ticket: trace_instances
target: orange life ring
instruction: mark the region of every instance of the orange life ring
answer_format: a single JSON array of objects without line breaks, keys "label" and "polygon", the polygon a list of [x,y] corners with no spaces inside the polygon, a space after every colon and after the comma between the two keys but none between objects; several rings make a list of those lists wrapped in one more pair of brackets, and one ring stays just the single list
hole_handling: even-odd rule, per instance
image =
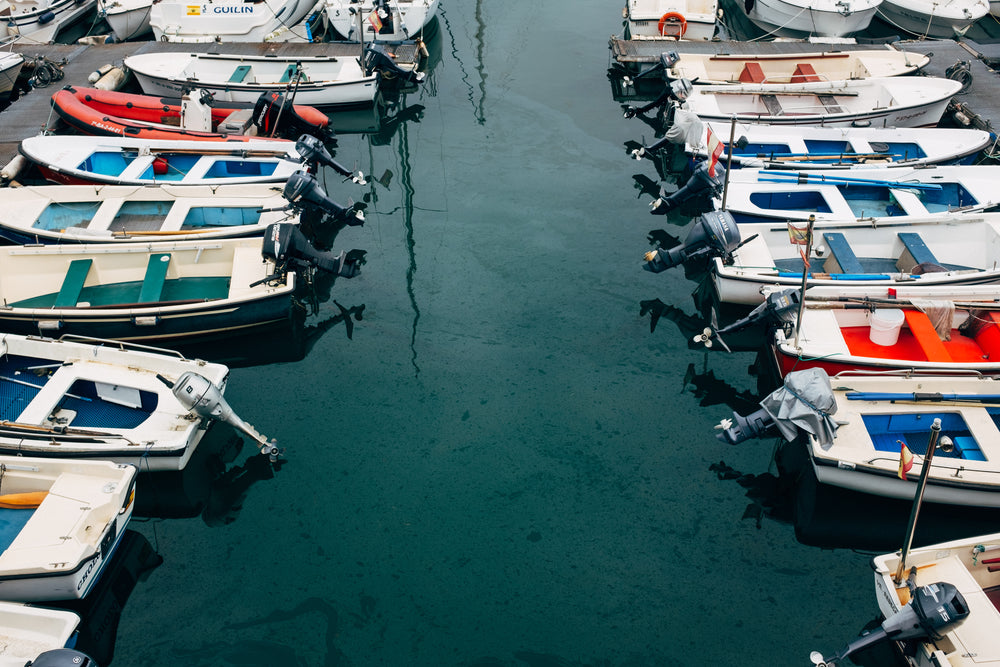
[{"label": "orange life ring", "polygon": [[687,26],[687,22],[684,16],[678,12],[667,12],[659,19],[658,26],[658,31],[661,36],[669,36],[664,34],[664,28],[667,23],[679,23],[680,27],[680,33],[676,36],[679,38],[685,34]]}]

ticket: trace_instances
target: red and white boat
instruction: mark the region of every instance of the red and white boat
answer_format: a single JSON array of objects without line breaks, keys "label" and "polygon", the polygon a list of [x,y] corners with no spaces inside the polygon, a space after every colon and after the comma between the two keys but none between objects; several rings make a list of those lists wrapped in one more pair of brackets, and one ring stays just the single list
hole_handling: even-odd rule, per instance
[{"label": "red and white boat", "polygon": [[873,285],[861,287],[816,287],[807,289],[800,316],[797,309],[792,309],[791,322],[775,331],[771,343],[774,360],[782,378],[792,371],[821,366],[830,375],[849,370],[883,371],[914,370],[948,373],[975,371],[987,374],[1000,374],[1000,289],[993,285],[959,287],[933,286],[890,287]]},{"label": "red and white boat", "polygon": [[324,138],[330,133],[328,116],[314,107],[290,104],[284,96],[277,92],[263,93],[256,103],[227,102],[212,100],[211,96],[197,91],[180,98],[173,98],[133,94],[89,88],[68,86],[52,95],[52,108],[68,125],[85,134],[105,136],[124,136],[147,139],[223,140],[242,141],[258,138],[298,138],[302,133]]}]

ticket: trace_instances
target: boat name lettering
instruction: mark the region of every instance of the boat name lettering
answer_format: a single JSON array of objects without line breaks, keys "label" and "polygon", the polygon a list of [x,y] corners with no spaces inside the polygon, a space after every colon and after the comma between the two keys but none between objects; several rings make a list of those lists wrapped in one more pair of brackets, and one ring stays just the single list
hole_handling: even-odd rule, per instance
[{"label": "boat name lettering", "polygon": [[94,556],[96,557],[92,558],[87,568],[84,572],[78,584],[77,589],[78,591],[81,590],[100,559],[99,556]]},{"label": "boat name lettering", "polygon": [[92,121],[91,124],[95,127],[103,129],[115,134],[122,134],[121,128],[109,125],[99,122]]},{"label": "boat name lettering", "polygon": [[216,14],[238,14],[253,13],[253,6],[212,6],[212,12]]}]

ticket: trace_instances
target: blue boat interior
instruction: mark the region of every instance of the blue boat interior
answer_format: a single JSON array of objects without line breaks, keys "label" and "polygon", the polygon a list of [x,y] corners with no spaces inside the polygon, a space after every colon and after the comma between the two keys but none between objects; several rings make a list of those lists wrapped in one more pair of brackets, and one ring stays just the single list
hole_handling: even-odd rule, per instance
[{"label": "blue boat interior", "polygon": [[[862,419],[876,449],[883,452],[899,453],[902,441],[913,454],[926,456],[930,435],[930,426],[935,418],[941,418],[941,436],[949,436],[956,446],[952,452],[936,451],[933,456],[954,459],[976,461],[986,461],[984,455],[960,413],[937,412],[933,413],[903,413],[883,415],[863,415]],[[999,424],[997,413],[989,412],[995,424]],[[1000,408],[989,408],[988,412],[992,410],[1000,412]]]},{"label": "blue boat interior", "polygon": [[[892,190],[906,190],[905,184],[891,186],[887,184],[854,184],[830,183],[835,185],[856,217],[888,217],[923,213],[923,211],[907,211],[898,204]],[[814,190],[794,190],[767,192],[753,192],[748,199],[756,207],[767,210],[787,210],[808,213],[830,213],[831,209],[823,194]],[[979,203],[966,188],[959,183],[938,183],[939,189],[911,189],[929,213],[945,212],[952,209]]]},{"label": "blue boat interior", "polygon": [[127,201],[122,204],[114,218],[108,226],[112,232],[133,231],[154,231],[160,229],[164,218],[170,211],[173,205],[172,201]]},{"label": "blue boat interior", "polygon": [[110,176],[118,176],[135,160],[139,153],[134,152],[128,153],[120,151],[95,151],[76,167],[80,170]]},{"label": "blue boat interior", "polygon": [[277,168],[277,162],[273,161],[264,162],[260,161],[228,160],[216,160],[206,172],[206,178],[248,177],[253,176],[271,176]]},{"label": "blue boat interior", "polygon": [[[898,232],[897,237],[901,242],[902,249],[898,257],[861,257],[857,256],[844,233],[834,232],[824,232],[821,237],[828,251],[821,270],[829,274],[830,279],[850,279],[854,280],[873,279],[888,279],[891,274],[911,272],[917,265],[937,265],[949,270],[967,270],[976,268],[967,266],[941,262],[917,232]],[[803,268],[802,258],[797,255],[791,258],[775,259],[774,264],[781,275],[801,275]]]},{"label": "blue boat interior", "polygon": [[[76,380],[56,404],[54,412],[70,410],[75,414],[67,425],[82,428],[134,428],[145,421],[156,409],[158,402],[158,394],[144,390],[137,390],[138,401],[126,401],[116,400],[106,393],[101,393],[98,383],[92,380],[80,378]],[[0,358],[0,419],[15,422],[62,363],[49,359],[28,357],[8,354]]]},{"label": "blue boat interior", "polygon": [[89,202],[52,203],[44,209],[32,226],[37,229],[46,230],[57,230],[75,227],[87,227],[103,202],[102,201]]},{"label": "blue boat interior", "polygon": [[35,508],[20,508],[16,509],[8,508],[0,508],[0,553],[9,548],[15,539],[35,512]]},{"label": "blue boat interior", "polygon": [[734,156],[753,157],[771,159],[786,157],[796,158],[796,164],[815,162],[826,163],[853,163],[875,159],[890,158],[894,161],[903,161],[927,158],[926,153],[919,144],[912,142],[876,142],[860,156],[850,142],[843,140],[823,140],[805,139],[806,153],[793,153],[787,143],[770,143],[760,142],[748,143],[742,148],[737,148],[734,152]]},{"label": "blue boat interior", "polygon": [[219,206],[192,207],[189,211],[181,225],[181,229],[193,229],[207,227],[236,227],[257,224],[260,220],[259,204],[245,207]]}]

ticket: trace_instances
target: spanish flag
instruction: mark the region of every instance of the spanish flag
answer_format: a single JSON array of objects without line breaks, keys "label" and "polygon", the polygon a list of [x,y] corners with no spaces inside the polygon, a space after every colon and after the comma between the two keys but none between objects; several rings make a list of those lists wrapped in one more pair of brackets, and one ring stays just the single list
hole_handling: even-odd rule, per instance
[{"label": "spanish flag", "polygon": [[377,9],[368,14],[367,19],[373,28],[376,33],[382,30],[383,25],[380,17],[379,17]]},{"label": "spanish flag", "polygon": [[707,126],[707,138],[706,140],[709,157],[709,176],[713,178],[716,176],[716,166],[723,151],[723,144],[713,132],[709,126]]},{"label": "spanish flag", "polygon": [[913,467],[913,455],[906,445],[906,444],[901,441],[897,441],[900,445],[900,458],[897,476],[906,482],[906,473]]}]

